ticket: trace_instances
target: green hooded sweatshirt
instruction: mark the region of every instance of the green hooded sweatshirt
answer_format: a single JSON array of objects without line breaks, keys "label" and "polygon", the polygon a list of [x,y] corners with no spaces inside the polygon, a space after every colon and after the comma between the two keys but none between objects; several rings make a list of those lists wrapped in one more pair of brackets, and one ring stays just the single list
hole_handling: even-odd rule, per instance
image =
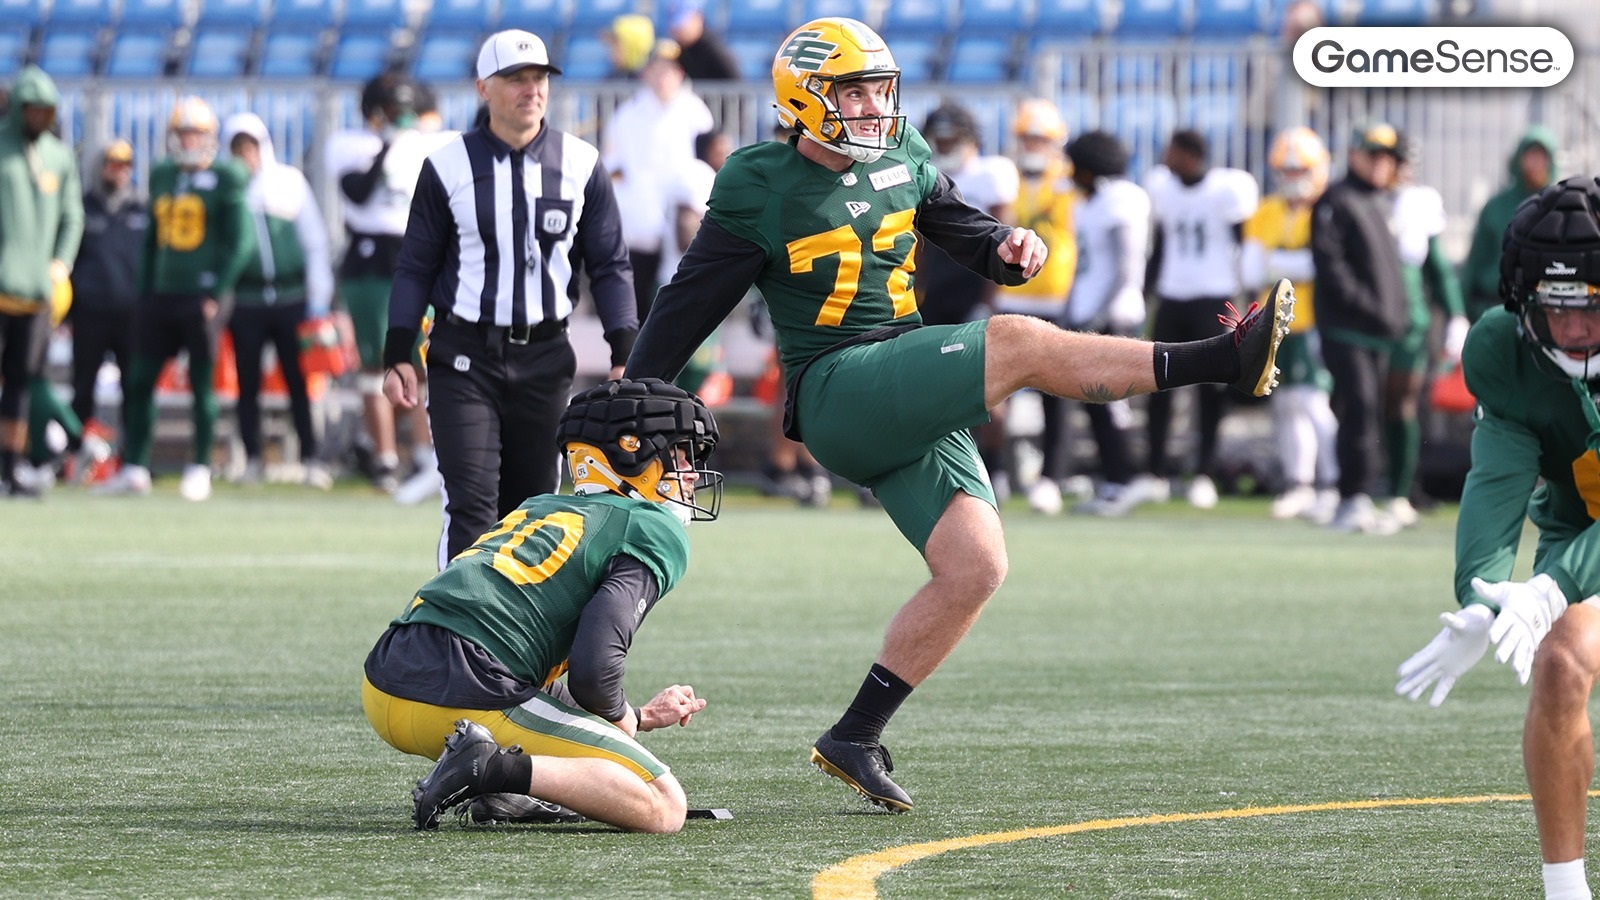
[{"label": "green hooded sweatshirt", "polygon": [[[1468,255],[1461,272],[1461,285],[1466,297],[1467,314],[1474,322],[1488,309],[1502,306],[1498,291],[1502,236],[1520,201],[1557,181],[1559,169],[1555,134],[1546,127],[1536,125],[1527,129],[1508,161],[1510,183],[1487,201],[1479,214]],[[1522,182],[1519,162],[1524,152],[1532,146],[1542,147],[1550,156],[1549,176],[1545,184],[1527,185]]]},{"label": "green hooded sweatshirt", "polygon": [[50,262],[59,260],[70,268],[77,255],[83,229],[84,215],[80,185],[74,152],[49,131],[30,141],[25,132],[22,105],[57,106],[59,96],[54,82],[40,68],[30,65],[19,72],[11,88],[9,112],[0,124],[0,313],[29,314],[51,298]]}]

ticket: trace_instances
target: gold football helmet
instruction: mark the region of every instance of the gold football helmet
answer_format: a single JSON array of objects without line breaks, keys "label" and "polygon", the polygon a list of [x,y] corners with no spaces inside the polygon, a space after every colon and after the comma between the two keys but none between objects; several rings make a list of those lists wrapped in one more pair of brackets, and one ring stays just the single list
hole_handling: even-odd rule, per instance
[{"label": "gold football helmet", "polygon": [[704,466],[720,435],[713,415],[697,396],[660,379],[647,378],[611,380],[574,397],[560,420],[557,435],[578,495],[607,492],[665,505],[683,521],[712,521],[718,516],[723,489],[723,475]]},{"label": "gold football helmet", "polygon": [[[199,97],[190,95],[180,98],[174,106],[168,121],[167,146],[169,155],[183,168],[202,169],[210,165],[217,153],[219,124],[216,116],[209,105]],[[181,135],[186,132],[192,132],[201,134],[198,144],[186,146]]]},{"label": "gold football helmet", "polygon": [[1309,128],[1299,126],[1286,129],[1275,137],[1269,153],[1269,164],[1277,178],[1278,190],[1286,197],[1296,200],[1312,200],[1321,195],[1329,180],[1330,155],[1322,139]]},{"label": "gold football helmet", "polygon": [[1013,132],[1018,138],[1035,137],[1061,142],[1066,140],[1068,129],[1056,105],[1048,99],[1033,97],[1020,101],[1013,124]]},{"label": "gold football helmet", "polygon": [[[904,133],[905,116],[900,113],[899,88],[900,72],[884,40],[861,21],[840,17],[819,18],[799,27],[787,38],[773,60],[772,74],[780,124],[859,162],[874,162],[890,149],[898,147]],[[884,116],[844,118],[838,109],[834,87],[843,82],[889,80],[889,109]],[[858,134],[852,123],[873,120],[881,122],[878,135]]]}]

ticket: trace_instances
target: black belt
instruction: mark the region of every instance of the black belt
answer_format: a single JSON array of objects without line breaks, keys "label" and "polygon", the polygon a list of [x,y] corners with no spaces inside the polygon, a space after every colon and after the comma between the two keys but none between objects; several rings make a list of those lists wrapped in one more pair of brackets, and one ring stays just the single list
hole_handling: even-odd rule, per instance
[{"label": "black belt", "polygon": [[447,312],[443,320],[453,325],[471,327],[489,335],[499,334],[500,338],[511,344],[520,345],[552,339],[565,333],[568,329],[567,319],[553,320],[543,320],[535,324],[519,326],[497,326],[470,321],[452,312]]}]

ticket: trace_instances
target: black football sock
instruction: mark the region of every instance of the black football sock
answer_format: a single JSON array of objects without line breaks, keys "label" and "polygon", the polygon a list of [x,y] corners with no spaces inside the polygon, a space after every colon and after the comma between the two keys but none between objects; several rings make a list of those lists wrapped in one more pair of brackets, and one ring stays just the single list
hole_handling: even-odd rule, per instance
[{"label": "black football sock", "polygon": [[480,785],[483,793],[497,793],[528,794],[531,788],[532,760],[526,754],[498,752],[488,758]]},{"label": "black football sock", "polygon": [[1185,342],[1153,342],[1154,375],[1158,391],[1190,385],[1206,383],[1231,383],[1240,376],[1239,355],[1234,342],[1234,335],[1230,332],[1202,340]]},{"label": "black football sock", "polygon": [[876,662],[871,668],[856,697],[840,720],[830,729],[834,739],[866,744],[876,744],[889,720],[912,691],[913,687]]}]

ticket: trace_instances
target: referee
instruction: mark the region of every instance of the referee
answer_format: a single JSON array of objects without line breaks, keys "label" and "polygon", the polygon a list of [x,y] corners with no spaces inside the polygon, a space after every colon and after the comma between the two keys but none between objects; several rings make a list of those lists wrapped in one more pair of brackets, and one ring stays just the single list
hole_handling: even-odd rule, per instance
[{"label": "referee", "polygon": [[544,125],[551,74],[559,74],[539,36],[512,29],[491,35],[477,60],[477,93],[488,109],[487,122],[434,151],[424,163],[416,187],[391,292],[384,355],[384,394],[398,407],[410,409],[418,404],[418,377],[410,359],[420,324],[430,303],[437,314],[429,337],[427,414],[446,496],[438,562],[440,568],[531,495],[554,492],[558,485],[557,424],[572,387],[577,362],[566,332],[578,291],[577,266],[585,267],[611,355],[611,378],[619,377],[638,329],[629,262],[611,182],[592,144]]}]

